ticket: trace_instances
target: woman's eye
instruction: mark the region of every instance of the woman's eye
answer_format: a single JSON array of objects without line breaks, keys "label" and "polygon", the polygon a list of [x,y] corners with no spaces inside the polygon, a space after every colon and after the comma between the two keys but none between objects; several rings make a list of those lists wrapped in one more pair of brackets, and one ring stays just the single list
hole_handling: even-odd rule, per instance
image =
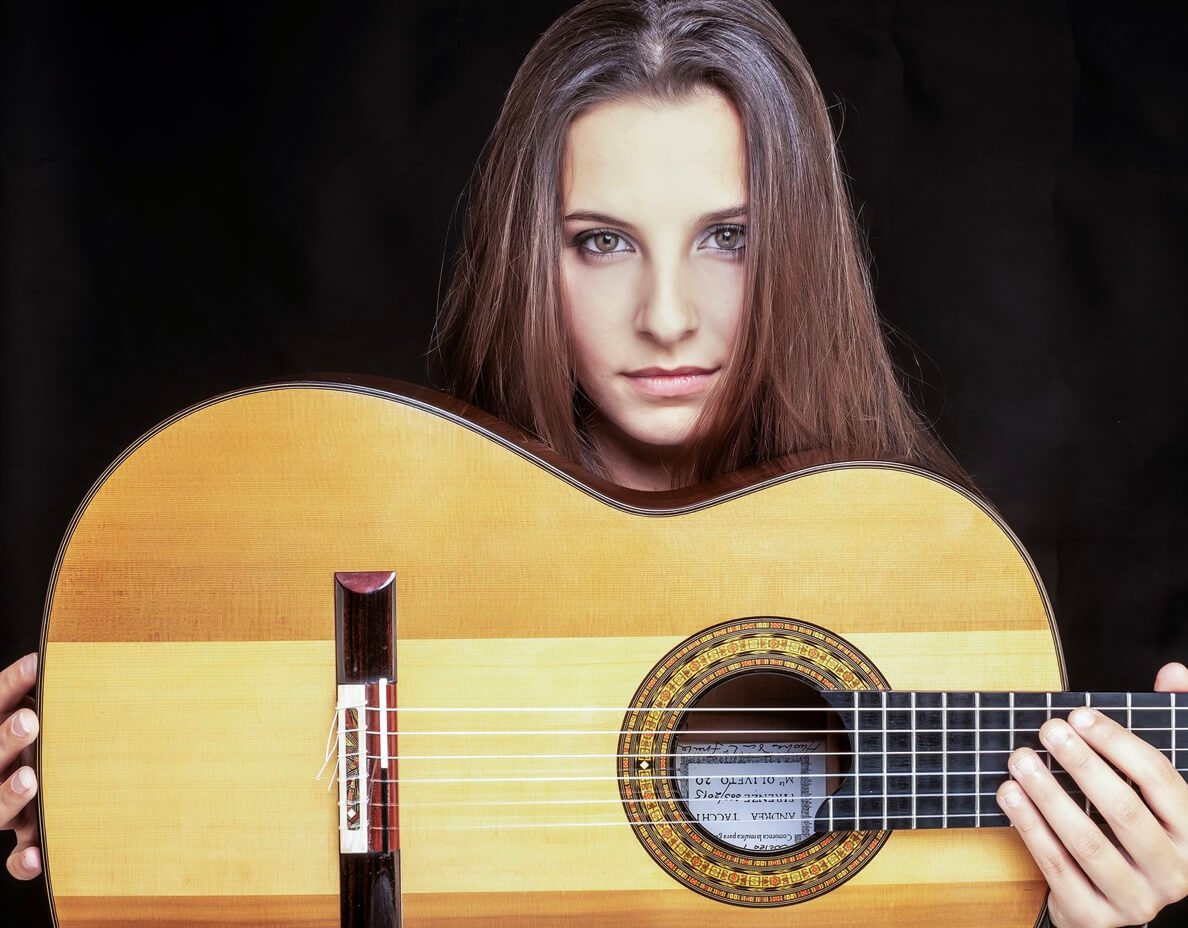
[{"label": "woman's eye", "polygon": [[703,240],[703,246],[722,251],[741,251],[745,246],[746,231],[744,227],[736,225],[720,226],[710,231]]},{"label": "woman's eye", "polygon": [[630,250],[625,239],[617,233],[606,231],[596,231],[579,238],[579,244],[584,251],[600,254],[610,254]]}]

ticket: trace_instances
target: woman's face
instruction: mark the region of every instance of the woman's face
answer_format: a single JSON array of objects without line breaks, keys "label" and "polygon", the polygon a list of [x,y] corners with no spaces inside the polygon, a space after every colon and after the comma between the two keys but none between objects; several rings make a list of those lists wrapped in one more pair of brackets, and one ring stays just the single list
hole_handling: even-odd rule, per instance
[{"label": "woman's face", "polygon": [[652,483],[638,471],[659,469],[695,437],[698,418],[731,355],[742,312],[745,261],[746,163],[741,123],[734,106],[720,93],[706,89],[676,103],[635,97],[593,106],[573,122],[568,133],[563,174],[563,248],[561,270],[565,314],[575,352],[577,381],[598,410],[590,434],[613,477],[631,486]]}]

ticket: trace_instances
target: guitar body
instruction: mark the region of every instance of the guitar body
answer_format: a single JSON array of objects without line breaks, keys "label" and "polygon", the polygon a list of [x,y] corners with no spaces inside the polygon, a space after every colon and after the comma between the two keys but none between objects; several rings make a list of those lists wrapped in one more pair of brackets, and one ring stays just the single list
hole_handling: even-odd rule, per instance
[{"label": "guitar body", "polygon": [[[135,926],[338,926],[338,793],[322,770],[336,703],[334,571],[396,572],[400,888],[404,924],[413,928],[500,926],[812,926],[954,924],[1030,928],[1042,911],[1046,887],[1011,828],[892,832],[845,880],[796,904],[752,908],[691,891],[651,857],[627,822],[615,777],[622,711],[665,654],[699,630],[758,615],[813,623],[862,652],[894,689],[1061,689],[1064,674],[1046,598],[1027,556],[996,518],[959,491],[908,468],[879,465],[826,466],[744,489],[638,506],[642,494],[612,500],[499,437],[497,426],[374,387],[310,382],[246,391],[189,410],[140,441],[107,472],[81,507],[61,549],[47,606],[42,655],[40,768],[45,861],[55,919],[60,928]],[[438,712],[476,707],[553,710],[549,712]]]}]

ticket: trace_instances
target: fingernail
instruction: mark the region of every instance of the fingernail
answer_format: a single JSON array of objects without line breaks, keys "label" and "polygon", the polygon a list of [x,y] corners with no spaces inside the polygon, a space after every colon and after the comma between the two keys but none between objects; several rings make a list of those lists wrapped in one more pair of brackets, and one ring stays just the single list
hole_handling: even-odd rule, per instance
[{"label": "fingernail", "polygon": [[38,870],[40,867],[40,854],[37,848],[28,848],[22,854],[20,860],[23,867],[27,870]]},{"label": "fingernail", "polygon": [[38,659],[38,655],[35,651],[21,659],[19,667],[21,675],[27,678],[32,678],[35,674]]},{"label": "fingernail", "polygon": [[1057,723],[1049,726],[1043,733],[1043,739],[1046,743],[1058,745],[1062,744],[1068,740],[1071,732],[1067,725],[1061,723]]},{"label": "fingernail", "polygon": [[33,773],[29,768],[25,767],[17,771],[13,778],[13,790],[21,795],[31,790],[35,783],[35,777]]},{"label": "fingernail", "polygon": [[1038,770],[1039,766],[1038,762],[1033,754],[1025,754],[1015,762],[1012,766],[1016,773],[1023,775],[1028,775]]},{"label": "fingernail", "polygon": [[13,717],[11,727],[14,734],[18,737],[23,737],[29,733],[30,729],[28,719],[28,714],[24,709],[15,713]]},{"label": "fingernail", "polygon": [[1089,728],[1094,724],[1096,715],[1094,711],[1088,708],[1083,707],[1073,711],[1070,716],[1070,721],[1072,725],[1079,729],[1084,730]]},{"label": "fingernail", "polygon": [[1004,806],[1012,808],[1018,807],[1021,802],[1021,792],[1016,788],[1010,788],[1002,791],[999,797],[1000,801]]}]

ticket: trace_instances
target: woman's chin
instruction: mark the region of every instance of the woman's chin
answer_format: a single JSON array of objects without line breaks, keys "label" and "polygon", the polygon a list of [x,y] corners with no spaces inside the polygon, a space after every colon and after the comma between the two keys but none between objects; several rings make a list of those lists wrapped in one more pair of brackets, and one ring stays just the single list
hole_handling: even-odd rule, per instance
[{"label": "woman's chin", "polygon": [[626,438],[638,446],[639,451],[644,454],[652,454],[658,458],[669,459],[680,455],[688,450],[694,439],[697,416],[676,417],[647,417],[620,430]]}]

